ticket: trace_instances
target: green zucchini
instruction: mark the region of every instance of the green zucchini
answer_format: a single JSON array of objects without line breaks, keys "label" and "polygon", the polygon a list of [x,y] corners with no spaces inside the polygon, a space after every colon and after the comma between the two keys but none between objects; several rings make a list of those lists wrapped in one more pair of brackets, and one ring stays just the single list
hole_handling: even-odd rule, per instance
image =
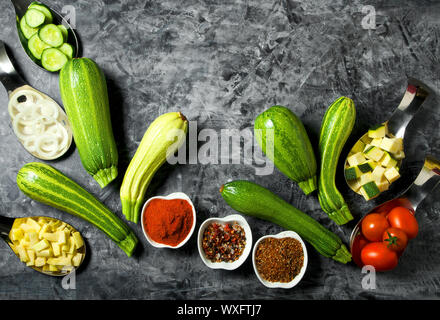
[{"label": "green zucchini", "polygon": [[33,28],[27,25],[25,17],[22,17],[20,21],[20,29],[26,39],[30,39],[33,35],[37,33],[39,29],[37,28]]},{"label": "green zucchini", "polygon": [[19,170],[17,177],[17,185],[22,192],[32,199],[43,203],[81,218],[94,225],[102,231],[112,240],[129,256],[131,256],[137,244],[138,240],[130,228],[104,205],[88,192],[79,185],[54,168],[46,164],[33,162],[25,165]]},{"label": "green zucchini", "polygon": [[67,62],[68,61],[68,57],[60,50],[56,48],[48,48],[43,51],[41,58],[41,62],[43,67],[47,70],[53,72],[60,70]]},{"label": "green zucchini", "polygon": [[103,188],[117,177],[118,154],[112,129],[107,88],[105,78],[103,73],[93,60],[86,58],[75,58],[68,61],[61,70],[59,79],[61,96],[67,115],[70,121],[75,142],[83,165],[85,169],[99,184]]},{"label": "green zucchini", "polygon": [[188,121],[181,112],[171,112],[162,115],[154,120],[145,133],[137,150],[128,167],[123,180],[120,191],[122,210],[128,221],[137,223],[144,196],[151,181],[157,170],[162,166],[169,156],[175,153],[185,141],[188,125]]},{"label": "green zucchini", "polygon": [[351,261],[351,255],[339,237],[325,228],[310,216],[302,212],[285,201],[267,189],[257,184],[248,181],[239,180],[225,183],[220,189],[221,194],[226,203],[235,210],[241,213],[277,224],[284,228],[297,232],[302,238],[308,242],[321,254],[342,263],[346,263]]},{"label": "green zucchini", "polygon": [[59,27],[53,24],[47,24],[45,25],[39,29],[39,36],[42,41],[54,48],[61,46],[64,42],[64,37],[62,32]]},{"label": "green zucchini", "polygon": [[352,100],[346,97],[340,97],[331,104],[327,110],[324,116],[321,127],[319,143],[319,148],[321,160],[321,164],[318,189],[318,198],[323,211],[327,213],[329,217],[339,225],[345,224],[353,219],[350,211],[343,197],[337,188],[335,180],[338,162],[342,149],[351,132],[355,122],[356,112],[354,104]]},{"label": "green zucchini", "polygon": [[[285,107],[281,106],[273,106],[259,115],[255,120],[254,131],[256,139],[265,154],[275,165],[282,173],[292,180],[298,183],[303,192],[307,195],[317,189],[317,179],[316,175],[317,165],[313,149],[306,131],[301,121],[292,111]],[[269,144],[273,144],[273,149]],[[273,136],[273,142],[270,140]]]}]

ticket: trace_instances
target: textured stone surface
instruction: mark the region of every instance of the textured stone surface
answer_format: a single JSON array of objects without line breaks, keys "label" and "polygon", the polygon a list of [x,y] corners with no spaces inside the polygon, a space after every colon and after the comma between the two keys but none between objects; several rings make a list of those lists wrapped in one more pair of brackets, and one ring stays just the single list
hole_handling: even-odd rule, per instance
[{"label": "textured stone surface", "polygon": [[[59,10],[66,4],[75,7],[77,29],[81,37],[83,55],[94,59],[103,69],[108,81],[111,110],[121,163],[119,178],[103,191],[83,169],[76,148],[61,159],[49,163],[77,181],[122,217],[118,190],[125,170],[149,123],[162,113],[179,110],[198,125],[198,129],[211,128],[218,132],[225,128],[240,129],[251,127],[257,114],[274,104],[287,105],[303,120],[313,143],[317,144],[321,119],[328,105],[339,96],[346,95],[354,99],[357,109],[356,124],[347,146],[352,144],[370,126],[387,119],[402,97],[408,76],[419,77],[439,93],[440,21],[440,5],[435,1],[368,1],[376,10],[376,30],[362,29],[363,1],[256,1],[252,0],[172,1],[150,1],[144,0],[114,1],[58,0],[46,2]],[[87,240],[89,256],[84,267],[76,274],[76,290],[63,290],[60,279],[44,276],[24,266],[3,242],[0,246],[0,299],[131,299],[326,299],[403,298],[407,299],[438,298],[440,290],[440,219],[439,188],[417,210],[421,231],[417,240],[412,242],[395,271],[377,275],[377,289],[368,291],[361,288],[362,272],[352,264],[343,265],[321,256],[309,245],[309,267],[301,283],[292,290],[274,290],[263,287],[253,272],[251,258],[235,271],[209,270],[199,257],[195,234],[185,246],[178,250],[155,249],[143,237],[140,226],[131,225],[141,241],[135,257],[129,258],[96,228],[74,217],[30,200],[19,191],[15,183],[16,173],[23,164],[36,160],[23,149],[13,134],[8,115],[6,90],[0,89],[0,165],[3,170],[0,180],[0,213],[9,216],[26,216],[47,215],[62,219],[78,228]],[[249,179],[269,188],[334,231],[347,243],[353,224],[337,227],[321,210],[315,194],[306,198],[297,186],[276,170],[271,176],[255,176],[255,168],[244,164],[188,165],[164,166],[155,179],[149,194],[161,195],[184,190],[193,200],[198,212],[196,231],[204,219],[234,213],[221,199],[218,189],[221,184],[232,179]],[[409,126],[405,140],[408,157],[402,170],[403,176],[387,193],[368,203],[350,191],[342,180],[338,183],[356,219],[374,206],[395,196],[409,186],[419,171],[426,153],[440,157],[439,129],[440,109],[438,98],[434,97]],[[5,41],[24,77],[31,85],[60,101],[58,76],[41,70],[30,62],[19,44],[15,29],[13,8],[8,0],[0,3],[1,39]],[[255,238],[281,231],[280,227],[248,217]]]}]

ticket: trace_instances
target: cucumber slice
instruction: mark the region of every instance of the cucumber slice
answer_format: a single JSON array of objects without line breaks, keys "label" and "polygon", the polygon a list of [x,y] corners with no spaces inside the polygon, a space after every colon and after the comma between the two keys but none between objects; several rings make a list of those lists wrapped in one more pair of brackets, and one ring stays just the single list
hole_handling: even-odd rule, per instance
[{"label": "cucumber slice", "polygon": [[29,5],[28,9],[34,9],[38,10],[44,14],[46,18],[46,23],[52,23],[53,19],[53,17],[52,13],[49,8],[45,5],[41,3],[37,2],[33,2]]},{"label": "cucumber slice", "polygon": [[40,11],[36,9],[28,9],[25,14],[24,16],[26,20],[26,22],[29,27],[36,28],[44,24],[46,20],[46,16]]},{"label": "cucumber slice", "polygon": [[41,60],[42,64],[42,65],[46,70],[54,72],[60,70],[68,61],[68,59],[66,55],[58,49],[56,48],[48,48],[43,51]]},{"label": "cucumber slice", "polygon": [[23,17],[20,21],[20,29],[26,39],[30,39],[34,34],[38,32],[38,28],[33,28],[28,25],[27,26],[26,19]]},{"label": "cucumber slice", "polygon": [[68,43],[63,43],[58,49],[65,54],[68,58],[68,59],[72,59],[74,54],[74,51],[73,46]]},{"label": "cucumber slice", "polygon": [[52,24],[47,24],[40,29],[38,34],[41,40],[52,47],[58,47],[62,45],[64,41],[64,38],[62,33],[60,29],[56,25]]},{"label": "cucumber slice", "polygon": [[38,33],[36,33],[29,39],[28,44],[28,48],[32,54],[36,59],[40,60],[43,52],[46,48],[50,48],[50,46],[44,42],[39,38]]},{"label": "cucumber slice", "polygon": [[64,42],[67,42],[68,36],[68,30],[64,25],[60,24],[61,25],[57,25],[57,26],[60,30],[62,33],[64,38]]}]

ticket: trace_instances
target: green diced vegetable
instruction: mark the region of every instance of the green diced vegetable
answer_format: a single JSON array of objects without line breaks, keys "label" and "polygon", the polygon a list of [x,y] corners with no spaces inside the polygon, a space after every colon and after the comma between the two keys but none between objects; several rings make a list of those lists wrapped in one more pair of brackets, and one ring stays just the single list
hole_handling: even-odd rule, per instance
[{"label": "green diced vegetable", "polygon": [[360,189],[362,194],[366,200],[369,200],[379,195],[380,194],[380,190],[379,189],[374,181],[371,181],[361,187],[361,189]]},{"label": "green diced vegetable", "polygon": [[354,180],[360,177],[361,173],[361,171],[357,168],[359,167],[350,167],[345,169],[345,178],[348,180]]},{"label": "green diced vegetable", "polygon": [[368,132],[369,139],[370,138],[384,138],[387,133],[387,129],[385,125],[383,124],[381,124],[369,129]]},{"label": "green diced vegetable", "polygon": [[363,173],[366,173],[371,171],[375,168],[372,161],[368,161],[358,165],[359,170]]}]

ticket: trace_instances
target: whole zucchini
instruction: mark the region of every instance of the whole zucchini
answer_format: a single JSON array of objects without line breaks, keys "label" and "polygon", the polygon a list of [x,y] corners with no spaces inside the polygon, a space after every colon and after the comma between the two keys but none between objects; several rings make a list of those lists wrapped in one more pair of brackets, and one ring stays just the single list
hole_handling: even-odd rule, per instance
[{"label": "whole zucchini", "polygon": [[[254,131],[257,141],[265,154],[275,165],[282,173],[292,180],[298,183],[303,192],[307,195],[317,189],[317,179],[316,175],[317,165],[313,149],[306,131],[300,119],[291,111],[287,108],[282,106],[273,106],[259,115],[255,120]],[[268,148],[268,143],[273,143],[273,148]],[[273,142],[269,140],[272,135]]]},{"label": "whole zucchini", "polygon": [[335,180],[338,161],[343,147],[351,132],[355,122],[356,114],[354,103],[350,98],[344,97],[340,97],[330,105],[325,114],[322,122],[320,134],[319,147],[321,162],[318,191],[318,196],[321,207],[329,216],[333,220],[339,225],[345,224],[353,219],[350,211],[343,197],[337,188]]},{"label": "whole zucchini", "polygon": [[297,209],[267,189],[257,184],[247,181],[238,180],[227,183],[220,188],[221,195],[228,204],[230,206],[237,211],[247,215],[269,221],[279,225],[284,228],[297,232],[300,236],[312,245],[319,253],[342,263],[346,263],[351,261],[351,255],[339,237],[325,228],[310,216]]},{"label": "whole zucchini", "polygon": [[67,62],[60,72],[60,91],[65,110],[71,124],[74,139],[83,165],[85,169],[99,184],[102,188],[115,179],[118,173],[117,169],[118,163],[118,152],[113,134],[110,116],[109,104],[106,81],[103,73],[93,60],[86,58],[75,58]]},{"label": "whole zucchini", "polygon": [[128,167],[123,180],[120,191],[120,195],[122,206],[122,211],[128,220],[137,223],[139,216],[139,212],[142,205],[144,196],[149,185],[155,173],[163,164],[169,156],[175,153],[185,140],[188,126],[188,120],[179,112],[171,112],[162,115],[155,119],[145,133],[137,150]]},{"label": "whole zucchini", "polygon": [[131,256],[137,244],[138,240],[136,236],[128,226],[104,205],[88,192],[79,185],[54,168],[44,163],[28,163],[19,170],[17,177],[17,184],[20,190],[29,197],[33,199],[86,220],[101,230],[111,239],[129,256]]}]

